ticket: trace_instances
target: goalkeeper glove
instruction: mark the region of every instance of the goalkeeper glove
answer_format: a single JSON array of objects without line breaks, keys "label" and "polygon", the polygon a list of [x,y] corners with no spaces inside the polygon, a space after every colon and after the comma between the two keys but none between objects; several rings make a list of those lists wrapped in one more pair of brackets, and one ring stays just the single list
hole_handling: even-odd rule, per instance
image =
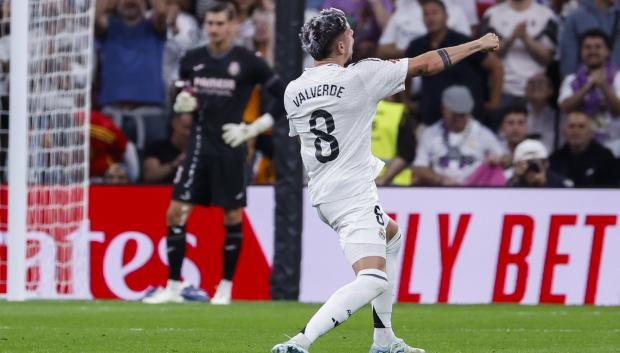
[{"label": "goalkeeper glove", "polygon": [[181,91],[176,97],[175,102],[173,108],[175,113],[187,113],[194,112],[198,105],[197,99],[192,94],[192,93],[186,90]]},{"label": "goalkeeper glove", "polygon": [[247,140],[256,136],[271,127],[274,122],[273,118],[270,113],[265,113],[257,119],[254,123],[247,125],[244,123],[237,124],[231,123],[223,125],[222,129],[223,131],[222,137],[225,143],[234,148],[240,145]]}]

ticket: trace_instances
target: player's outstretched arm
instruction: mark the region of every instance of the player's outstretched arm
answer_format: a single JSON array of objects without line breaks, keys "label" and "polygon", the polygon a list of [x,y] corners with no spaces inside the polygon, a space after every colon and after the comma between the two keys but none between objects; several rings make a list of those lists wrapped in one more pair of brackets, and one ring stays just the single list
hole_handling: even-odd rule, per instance
[{"label": "player's outstretched arm", "polygon": [[418,56],[409,59],[408,70],[408,75],[431,75],[436,74],[452,66],[471,55],[481,51],[496,51],[499,47],[499,38],[493,33],[489,33],[478,39],[461,45],[443,48],[434,51],[430,51]]}]

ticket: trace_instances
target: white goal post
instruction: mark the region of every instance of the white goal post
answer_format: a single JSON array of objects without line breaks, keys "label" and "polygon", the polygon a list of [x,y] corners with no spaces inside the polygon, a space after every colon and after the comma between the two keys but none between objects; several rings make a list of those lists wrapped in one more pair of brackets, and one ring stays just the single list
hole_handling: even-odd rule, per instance
[{"label": "white goal post", "polygon": [[2,65],[1,86],[7,78],[10,84],[8,106],[0,107],[2,119],[8,119],[8,135],[5,121],[0,127],[2,139],[0,151],[8,149],[8,158],[0,162],[0,241],[0,297],[5,289],[7,300],[18,301],[33,298],[90,298],[88,235],[88,197],[89,121],[91,105],[91,81],[93,73],[95,0],[0,0],[3,8],[0,26],[0,62],[6,51],[10,51],[10,64]]}]

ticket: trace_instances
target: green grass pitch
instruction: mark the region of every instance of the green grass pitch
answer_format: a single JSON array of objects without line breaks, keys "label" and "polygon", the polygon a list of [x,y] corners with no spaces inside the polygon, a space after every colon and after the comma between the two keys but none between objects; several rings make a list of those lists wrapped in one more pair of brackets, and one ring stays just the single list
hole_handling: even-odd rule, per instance
[{"label": "green grass pitch", "polygon": [[[31,301],[20,303],[0,302],[0,352],[187,352],[232,353],[268,353],[273,345],[286,339],[285,334],[294,335],[303,325],[319,306],[287,302],[236,302],[226,308],[194,303],[188,304],[150,305],[132,302],[108,301]],[[620,352],[620,307],[603,307],[483,305],[476,306],[446,305],[415,305],[401,304],[395,306],[393,325],[397,334],[412,344],[426,349],[428,353],[533,352],[563,353],[568,352]],[[367,353],[371,343],[372,323],[370,310],[366,307],[346,322],[320,339],[311,349],[311,353]]]}]

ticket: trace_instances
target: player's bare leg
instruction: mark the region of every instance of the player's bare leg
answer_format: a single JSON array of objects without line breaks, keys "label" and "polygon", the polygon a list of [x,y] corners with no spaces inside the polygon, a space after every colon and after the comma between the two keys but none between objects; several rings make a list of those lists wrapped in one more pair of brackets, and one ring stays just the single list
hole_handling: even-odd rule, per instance
[{"label": "player's bare leg", "polygon": [[155,293],[151,296],[144,299],[143,302],[151,304],[156,304],[172,302],[182,302],[183,298],[181,295],[182,286],[181,281],[181,271],[186,249],[186,235],[185,226],[189,215],[193,207],[193,204],[172,200],[167,211],[167,215],[168,233],[166,238],[167,244],[167,252],[169,267],[169,277],[166,288]]},{"label": "player's bare leg", "polygon": [[223,277],[218,286],[215,294],[211,301],[211,304],[218,305],[225,305],[230,304],[232,289],[232,281],[237,265],[242,245],[242,208],[224,209],[224,223],[226,230],[226,237],[223,250]]},{"label": "player's bare leg", "polygon": [[424,353],[425,351],[421,349],[408,346],[402,339],[396,337],[392,329],[391,321],[395,284],[395,274],[398,257],[402,241],[402,237],[397,224],[390,218],[386,230],[386,269],[389,285],[388,289],[377,297],[371,302],[373,311],[374,331],[374,340],[369,353],[389,353],[393,352],[412,353]]},{"label": "player's bare leg", "polygon": [[[376,256],[367,256],[355,261],[352,266],[356,274],[355,280],[337,290],[314,315],[303,330],[289,341],[275,346],[271,353],[305,353],[313,342],[319,337],[348,319],[352,314],[388,289],[388,280],[385,270],[386,262],[384,257]],[[354,250],[354,246],[362,246],[366,244],[352,244],[352,253],[360,248]],[[345,254],[350,250],[345,246]]]}]

